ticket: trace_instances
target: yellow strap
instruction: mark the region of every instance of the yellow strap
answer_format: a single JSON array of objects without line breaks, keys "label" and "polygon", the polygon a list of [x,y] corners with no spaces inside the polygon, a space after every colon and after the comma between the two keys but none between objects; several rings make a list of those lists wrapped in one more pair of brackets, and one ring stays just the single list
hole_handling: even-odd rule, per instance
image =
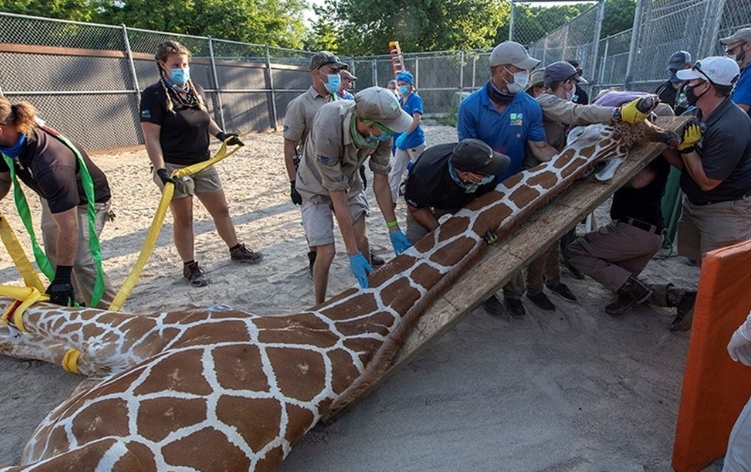
[{"label": "yellow strap", "polygon": [[[147,261],[153,251],[170,203],[174,193],[174,184],[168,183],[164,188],[160,202],[135,265],[109,307],[110,311],[119,311],[134,288]],[[215,156],[208,160],[174,171],[171,176],[176,179],[195,174],[207,167],[214,164],[236,152],[242,146],[237,146],[228,153],[226,143],[223,143]]]},{"label": "yellow strap", "polygon": [[[23,301],[19,307],[12,313],[13,319],[13,325],[22,332],[27,332],[23,324],[23,315],[28,307],[37,302],[49,300],[49,296],[42,293],[34,287],[17,287],[0,285],[0,296],[4,296]],[[5,310],[2,316],[2,322],[5,327],[9,316],[9,312],[13,306],[13,304]]]},{"label": "yellow strap", "polygon": [[64,355],[62,361],[62,365],[63,369],[69,372],[80,375],[77,365],[80,355],[80,351],[70,348]]},{"label": "yellow strap", "polygon": [[0,212],[0,238],[3,242],[16,267],[21,275],[26,286],[37,288],[40,292],[44,292],[45,288],[38,275],[25,253],[8,222],[6,218]]}]

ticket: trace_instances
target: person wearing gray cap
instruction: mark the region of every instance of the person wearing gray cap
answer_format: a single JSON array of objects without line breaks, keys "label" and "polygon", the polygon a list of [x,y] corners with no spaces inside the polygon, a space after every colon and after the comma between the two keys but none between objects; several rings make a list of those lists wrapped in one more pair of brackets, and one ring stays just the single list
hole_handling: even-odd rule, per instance
[{"label": "person wearing gray cap", "polygon": [[720,39],[720,43],[725,46],[725,55],[736,61],[740,69],[740,77],[736,83],[731,97],[733,102],[751,116],[751,74],[749,66],[751,63],[751,28],[741,28],[731,36]]},{"label": "person wearing gray cap", "polygon": [[338,98],[348,100],[354,100],[354,95],[349,91],[353,88],[353,84],[358,78],[346,69],[339,70],[339,75],[341,80],[341,84],[337,93]]},{"label": "person wearing gray cap", "polygon": [[429,148],[419,156],[409,174],[406,184],[405,197],[408,207],[406,236],[410,243],[414,243],[439,225],[438,220],[444,215],[454,213],[478,197],[495,189],[495,176],[500,175],[507,169],[510,163],[508,156],[495,152],[485,143],[476,139],[466,139],[456,143],[442,144]]},{"label": "person wearing gray cap", "polygon": [[686,82],[680,80],[677,76],[678,70],[689,69],[692,67],[690,53],[683,51],[677,51],[670,56],[667,66],[668,80],[659,86],[655,91],[661,102],[666,104],[671,107],[676,115],[679,115],[686,111],[688,105],[686,100],[685,91]]},{"label": "person wearing gray cap", "polygon": [[[542,125],[542,112],[537,102],[523,91],[528,87],[529,71],[540,63],[539,59],[532,58],[521,44],[511,41],[504,41],[495,47],[491,53],[489,59],[491,77],[483,87],[471,94],[460,103],[457,119],[457,129],[459,141],[468,138],[478,139],[486,143],[495,151],[509,156],[510,164],[506,171],[495,179],[499,182],[521,172],[527,145],[540,161],[549,161],[557,152],[547,144],[544,129]],[[525,310],[521,300],[523,289],[523,280],[519,272],[504,288],[505,302],[508,312],[514,317],[519,318],[525,316]],[[490,314],[498,316],[505,310],[494,294],[483,306]]]},{"label": "person wearing gray cap", "polygon": [[394,250],[397,255],[410,247],[396,220],[388,179],[392,136],[408,129],[412,122],[412,117],[401,109],[396,97],[388,89],[371,87],[356,93],[354,101],[342,100],[324,104],[315,116],[316,123],[307,139],[297,173],[296,187],[302,198],[302,218],[308,245],[317,251],[313,272],[315,303],[319,304],[325,301],[330,267],[335,254],[333,224],[333,218],[336,218],[350,262],[350,267],[361,287],[368,288],[368,273],[373,270],[368,260],[370,255],[364,217],[369,209],[358,170],[367,159],[374,175],[372,187],[379,207],[385,219]]}]

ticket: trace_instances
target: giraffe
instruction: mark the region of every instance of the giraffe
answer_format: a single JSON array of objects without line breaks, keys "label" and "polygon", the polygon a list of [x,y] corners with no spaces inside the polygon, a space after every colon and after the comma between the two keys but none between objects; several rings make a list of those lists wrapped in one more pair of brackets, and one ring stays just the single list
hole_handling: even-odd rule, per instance
[{"label": "giraffe", "polygon": [[102,376],[102,381],[74,393],[43,420],[22,453],[22,464],[1,471],[79,471],[234,470],[274,471],[296,443],[324,416],[346,405],[376,381],[385,370],[426,307],[481,255],[491,236],[502,240],[517,224],[581,176],[598,160],[627,153],[627,140],[636,135],[662,141],[675,137],[644,124],[636,128],[617,129],[595,124],[551,161],[502,182],[496,190],[480,197],[398,257],[371,275],[369,289],[351,288],[316,307],[292,315],[260,316],[223,306],[141,315],[37,303],[20,313],[18,301],[0,296],[0,307],[9,329],[0,336],[0,353],[60,363],[71,347],[81,352],[76,367],[82,374]]}]

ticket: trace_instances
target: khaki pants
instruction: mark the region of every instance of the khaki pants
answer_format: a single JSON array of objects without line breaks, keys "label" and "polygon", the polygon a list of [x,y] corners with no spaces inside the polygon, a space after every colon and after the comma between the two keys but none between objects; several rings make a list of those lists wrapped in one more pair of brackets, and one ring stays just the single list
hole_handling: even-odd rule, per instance
[{"label": "khaki pants", "polygon": [[679,255],[685,256],[700,261],[704,254],[712,250],[732,245],[747,240],[751,237],[751,196],[733,201],[723,202],[700,206],[694,205],[684,196],[683,203],[683,210],[678,225],[677,243]]},{"label": "khaki pants", "polygon": [[529,294],[539,294],[543,289],[543,280],[545,277],[548,284],[556,284],[560,282],[559,249],[559,242],[555,241],[541,256],[531,262],[527,268],[526,281],[526,287]]}]

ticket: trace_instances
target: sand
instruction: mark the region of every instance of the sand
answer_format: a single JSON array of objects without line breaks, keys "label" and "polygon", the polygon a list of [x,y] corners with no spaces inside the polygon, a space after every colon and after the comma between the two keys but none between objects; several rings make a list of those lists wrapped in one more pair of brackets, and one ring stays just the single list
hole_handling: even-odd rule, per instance
[{"label": "sand", "polygon": [[[524,320],[490,316],[480,307],[338,422],[329,427],[316,427],[298,444],[279,470],[286,471],[669,471],[688,335],[667,331],[675,310],[642,306],[621,317],[610,317],[602,311],[613,295],[592,280],[578,281],[564,273],[564,280],[580,298],[575,304],[550,295],[558,309],[552,315],[525,301],[528,313]],[[240,240],[266,256],[261,265],[247,266],[232,262],[205,209],[195,205],[196,255],[212,283],[206,288],[191,288],[182,279],[181,264],[172,242],[171,215],[167,216],[157,246],[123,310],[140,314],[223,303],[263,315],[291,313],[313,304],[312,282],[307,274],[307,251],[298,208],[290,203],[280,132],[246,135],[246,148],[218,164]],[[103,266],[117,288],[121,285],[136,260],[159,199],[159,192],[149,175],[149,162],[144,150],[94,156],[112,184],[115,221],[107,225],[102,236]],[[82,379],[44,362],[0,358],[0,418],[0,464],[17,464],[23,447],[40,420],[72,391]],[[656,281],[695,287],[699,269],[687,265],[682,257],[651,261],[644,275]],[[393,256],[383,220],[368,189],[373,211],[367,227],[374,250],[387,260]],[[356,284],[343,253],[336,256],[329,286],[330,296]],[[454,128],[429,124],[425,127],[428,146],[456,140]],[[0,253],[0,283],[20,284],[20,278],[5,250]],[[29,245],[10,197],[0,207],[28,251]],[[28,190],[33,215],[38,215],[38,203]],[[607,221],[607,206],[598,210],[598,221]],[[396,210],[403,222],[405,209],[403,201]],[[720,471],[721,460],[704,470]]]}]

